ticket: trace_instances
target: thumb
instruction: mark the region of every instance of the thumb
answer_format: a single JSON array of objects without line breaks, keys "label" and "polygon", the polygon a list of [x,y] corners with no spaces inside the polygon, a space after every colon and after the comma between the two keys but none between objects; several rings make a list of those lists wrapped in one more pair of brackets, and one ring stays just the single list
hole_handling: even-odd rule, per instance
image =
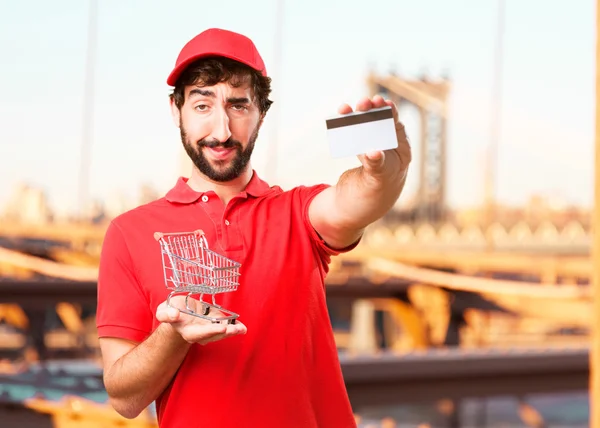
[{"label": "thumb", "polygon": [[364,154],[360,156],[360,160],[365,170],[370,173],[376,173],[384,168],[385,158],[385,153],[382,151],[372,151]]},{"label": "thumb", "polygon": [[164,306],[158,308],[156,313],[156,317],[158,321],[162,322],[171,323],[179,321],[180,317],[180,312],[178,309],[171,307]]}]

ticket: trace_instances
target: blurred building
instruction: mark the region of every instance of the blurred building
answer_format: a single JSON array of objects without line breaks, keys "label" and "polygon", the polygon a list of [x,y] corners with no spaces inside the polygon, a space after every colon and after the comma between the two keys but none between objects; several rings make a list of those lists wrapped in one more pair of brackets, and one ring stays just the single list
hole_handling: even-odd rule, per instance
[{"label": "blurred building", "polygon": [[[494,222],[505,227],[511,227],[522,222],[532,227],[537,227],[544,223],[549,223],[559,228],[565,227],[569,223],[575,222],[581,225],[584,229],[589,230],[591,223],[592,210],[568,204],[563,198],[534,194],[523,206],[513,206],[497,204],[494,210]],[[481,226],[487,226],[486,206],[481,206],[456,210],[453,214],[454,221],[458,226],[463,227],[474,225]]]},{"label": "blurred building", "polygon": [[8,201],[4,211],[4,217],[7,221],[11,221],[35,224],[44,224],[53,220],[53,213],[48,202],[47,196],[43,190],[25,183],[21,183],[16,186]]},{"label": "blurred building", "polygon": [[139,189],[138,200],[138,205],[143,205],[153,201],[161,197],[161,195],[156,188],[149,184],[146,183],[141,185]]},{"label": "blurred building", "polygon": [[126,195],[121,191],[115,191],[111,192],[104,202],[104,214],[107,218],[112,219],[134,207],[134,201]]}]

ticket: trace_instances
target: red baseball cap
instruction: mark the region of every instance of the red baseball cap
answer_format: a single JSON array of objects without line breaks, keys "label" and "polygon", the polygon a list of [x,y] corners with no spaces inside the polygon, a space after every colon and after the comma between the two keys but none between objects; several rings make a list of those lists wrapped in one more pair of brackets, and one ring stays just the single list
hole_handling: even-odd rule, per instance
[{"label": "red baseball cap", "polygon": [[185,68],[197,59],[210,56],[219,56],[228,58],[245,64],[256,70],[260,71],[263,76],[267,76],[266,68],[262,59],[257,49],[254,44],[248,37],[231,31],[216,28],[212,28],[204,31],[193,38],[183,47],[179,54],[174,68],[168,77],[167,85],[174,86],[178,78]]}]

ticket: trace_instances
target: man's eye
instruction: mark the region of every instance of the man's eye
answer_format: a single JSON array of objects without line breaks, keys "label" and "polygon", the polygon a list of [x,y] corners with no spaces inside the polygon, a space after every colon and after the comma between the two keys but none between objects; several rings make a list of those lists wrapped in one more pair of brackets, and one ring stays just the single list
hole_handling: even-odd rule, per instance
[{"label": "man's eye", "polygon": [[195,109],[201,111],[203,111],[207,109],[209,107],[206,105],[201,104],[196,106],[195,105]]},{"label": "man's eye", "polygon": [[247,108],[247,106],[242,104],[236,104],[238,105],[233,105],[234,110],[241,111],[246,110]]}]

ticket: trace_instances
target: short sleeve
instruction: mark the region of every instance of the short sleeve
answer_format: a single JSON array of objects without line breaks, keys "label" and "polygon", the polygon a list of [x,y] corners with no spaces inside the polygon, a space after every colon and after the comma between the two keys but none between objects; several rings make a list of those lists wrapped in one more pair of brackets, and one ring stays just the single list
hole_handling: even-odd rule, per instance
[{"label": "short sleeve", "polygon": [[119,226],[113,220],[108,227],[104,240],[100,259],[97,292],[97,328],[99,337],[116,337],[141,342],[150,334],[152,327],[153,315],[150,310],[150,306],[141,289],[125,239]]},{"label": "short sleeve", "polygon": [[336,249],[329,246],[317,232],[312,225],[309,218],[309,208],[312,200],[321,192],[331,186],[323,183],[318,185],[310,186],[303,186],[296,188],[299,193],[302,215],[302,220],[305,228],[309,234],[322,260],[327,264],[331,261],[331,257],[334,256],[351,251],[359,244],[361,240],[360,238],[355,242],[349,246],[341,249]]}]

